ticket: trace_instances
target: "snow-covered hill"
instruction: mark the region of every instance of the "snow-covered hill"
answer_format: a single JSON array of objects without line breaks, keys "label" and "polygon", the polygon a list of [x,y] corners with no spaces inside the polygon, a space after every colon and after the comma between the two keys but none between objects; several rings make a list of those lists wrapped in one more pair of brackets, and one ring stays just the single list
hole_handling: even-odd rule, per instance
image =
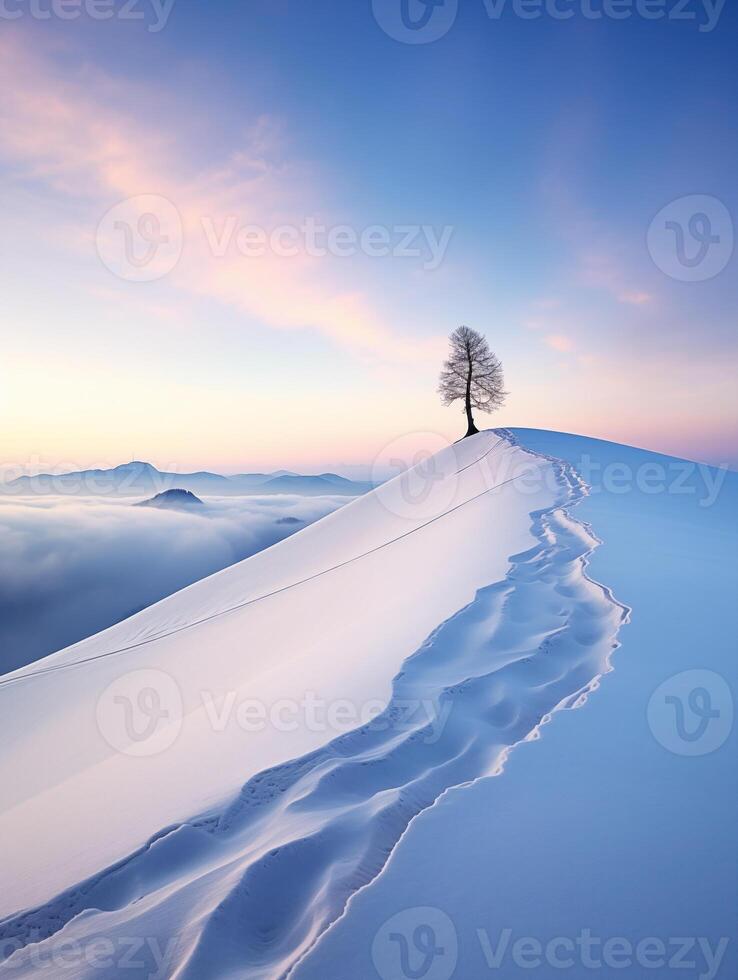
[{"label": "snow-covered hill", "polygon": [[738,975],[738,941],[735,898],[738,878],[738,730],[734,724],[738,666],[734,636],[738,494],[738,474],[613,443],[555,432],[514,430],[523,445],[568,460],[592,486],[574,512],[592,525],[603,542],[591,556],[590,572],[633,609],[611,672],[581,710],[556,713],[537,738],[514,749],[501,776],[451,791],[418,818],[395,849],[382,875],[369,887],[354,895],[345,913],[290,975],[291,980],[404,980],[425,970],[435,980],[592,980],[670,980],[734,980]]},{"label": "snow-covered hill", "polygon": [[268,550],[196,584],[116,626],[0,680],[0,708],[7,733],[0,764],[6,803],[0,818],[0,836],[14,844],[4,863],[0,934],[7,959],[0,975],[33,976],[62,940],[78,954],[55,964],[54,977],[99,977],[86,951],[102,935],[119,951],[128,936],[146,937],[143,965],[125,976],[276,977],[284,975],[342,913],[348,900],[380,873],[411,823],[450,789],[499,772],[512,746],[534,738],[551,712],[581,705],[606,671],[629,611],[586,575],[587,558],[599,542],[568,510],[586,492],[572,465],[524,448],[511,433],[490,431],[465,440]]}]

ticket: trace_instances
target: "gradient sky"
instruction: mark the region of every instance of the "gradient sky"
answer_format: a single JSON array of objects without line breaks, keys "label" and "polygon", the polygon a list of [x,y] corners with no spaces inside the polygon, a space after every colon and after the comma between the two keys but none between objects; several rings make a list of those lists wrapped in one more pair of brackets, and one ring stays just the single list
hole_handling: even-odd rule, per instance
[{"label": "gradient sky", "polygon": [[[381,30],[369,0],[177,0],[162,30],[148,0],[137,0],[141,20],[35,19],[24,0],[4,0],[20,17],[0,20],[0,174],[4,224],[0,464],[45,470],[115,464],[135,456],[167,468],[243,471],[285,466],[307,470],[370,462],[394,438],[431,430],[451,439],[464,432],[461,413],[441,406],[434,390],[449,331],[462,322],[483,332],[506,367],[507,406],[481,424],[532,426],[585,433],[710,462],[738,464],[735,381],[737,256],[706,282],[681,282],[658,269],[647,248],[647,231],[659,209],[688,195],[709,195],[738,217],[737,10],[728,4],[712,32],[698,30],[706,15],[702,0],[690,0],[698,20],[586,19],[577,3],[571,20],[490,18],[482,0],[463,0],[450,31],[432,43],[402,44]],[[421,225],[454,229],[439,267],[426,269],[428,256],[273,256],[213,255],[204,227],[301,225],[307,217],[328,226]],[[175,204],[184,226],[184,251],[175,269],[154,282],[133,282],[111,273],[98,256],[98,224],[115,203],[140,194],[161,195]],[[381,13],[401,0],[375,0]]]}]

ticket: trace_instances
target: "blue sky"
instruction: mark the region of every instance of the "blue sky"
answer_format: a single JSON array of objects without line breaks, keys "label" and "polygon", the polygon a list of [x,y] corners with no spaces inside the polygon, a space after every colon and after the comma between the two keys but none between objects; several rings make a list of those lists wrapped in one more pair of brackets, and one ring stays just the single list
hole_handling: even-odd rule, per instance
[{"label": "blue sky", "polygon": [[[428,431],[460,435],[461,416],[439,405],[434,387],[447,333],[463,322],[485,333],[507,369],[508,404],[489,422],[583,432],[713,462],[738,462],[734,391],[736,266],[727,224],[737,216],[736,7],[724,7],[713,30],[703,31],[713,5],[691,0],[692,21],[640,17],[588,19],[584,2],[558,1],[572,19],[522,19],[510,3],[497,21],[480,2],[461,2],[451,29],[432,43],[398,43],[379,24],[396,22],[400,0],[365,2],[175,2],[161,30],[149,0],[136,0],[141,20],[112,19],[36,20],[20,0],[5,0],[23,15],[0,26],[6,93],[0,144],[6,280],[5,361],[0,406],[12,425],[0,435],[0,463],[30,466],[111,464],[135,454],[167,466],[206,466],[223,470],[368,462],[397,436]],[[213,256],[205,228],[217,236],[227,224],[298,228],[308,216],[327,228],[381,226],[394,248],[406,226],[447,231],[448,241],[433,268],[420,230],[421,255],[306,255],[298,234],[295,255],[245,256],[230,242],[227,256]],[[164,196],[181,214],[184,245],[175,268],[152,281],[138,282],[109,265],[115,225],[99,223],[119,201]],[[720,242],[711,247],[709,276],[689,282],[669,250],[677,241],[665,220],[688,227],[695,212],[706,213]],[[664,272],[648,249],[649,226],[667,205],[656,241]],[[420,0],[409,0],[412,16],[422,15]]]}]

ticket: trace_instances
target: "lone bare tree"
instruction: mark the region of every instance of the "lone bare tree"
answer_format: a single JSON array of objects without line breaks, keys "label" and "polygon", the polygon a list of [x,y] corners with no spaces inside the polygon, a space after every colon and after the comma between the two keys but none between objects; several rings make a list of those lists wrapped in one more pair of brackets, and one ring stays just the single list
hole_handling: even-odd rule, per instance
[{"label": "lone bare tree", "polygon": [[490,349],[486,339],[476,331],[466,326],[460,326],[450,334],[450,353],[441,371],[438,391],[445,406],[463,398],[468,427],[465,437],[478,433],[472,414],[472,408],[489,413],[503,405],[506,394],[503,388],[503,373],[501,363]]}]

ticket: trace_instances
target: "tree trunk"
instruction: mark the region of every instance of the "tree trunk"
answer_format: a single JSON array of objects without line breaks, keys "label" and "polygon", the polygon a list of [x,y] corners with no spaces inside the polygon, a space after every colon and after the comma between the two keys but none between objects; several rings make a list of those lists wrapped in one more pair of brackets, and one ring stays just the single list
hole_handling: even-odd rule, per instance
[{"label": "tree trunk", "polygon": [[474,423],[471,406],[471,392],[472,370],[472,366],[470,362],[468,373],[466,386],[465,409],[468,427],[464,438],[475,434],[479,431]]}]

